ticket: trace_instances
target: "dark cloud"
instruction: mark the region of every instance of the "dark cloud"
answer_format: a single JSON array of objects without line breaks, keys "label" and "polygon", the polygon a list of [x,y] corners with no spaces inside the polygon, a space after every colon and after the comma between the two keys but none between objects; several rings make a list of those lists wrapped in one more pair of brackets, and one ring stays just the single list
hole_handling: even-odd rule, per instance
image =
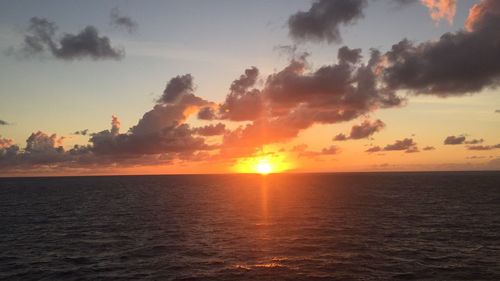
[{"label": "dark cloud", "polygon": [[[402,105],[404,101],[393,92],[379,87],[376,73],[381,59],[380,53],[373,50],[367,64],[361,63],[358,49],[341,48],[338,54],[338,63],[321,67],[314,71],[310,71],[306,59],[306,55],[292,59],[289,65],[280,71],[268,76],[262,88],[258,89],[249,87],[257,78],[247,79],[254,76],[248,74],[250,69],[232,85],[239,84],[241,80],[250,82],[241,87],[231,88],[240,90],[231,92],[226,101],[221,107],[220,115],[234,121],[252,121],[227,134],[224,139],[224,146],[256,147],[266,144],[284,141],[296,137],[300,131],[308,128],[315,124],[332,124],[349,121],[381,108],[395,107]],[[244,94],[244,98],[235,98],[235,92]],[[230,108],[242,108],[234,111]]]},{"label": "dark cloud", "polygon": [[252,87],[256,84],[259,73],[258,69],[256,67],[252,67],[244,71],[246,72],[233,82],[230,88],[230,92],[227,96],[224,102],[220,107],[219,112],[221,119],[226,119],[234,121],[241,121],[254,120],[260,116],[263,110],[263,104],[260,90]]},{"label": "dark cloud", "polygon": [[414,4],[419,2],[419,0],[391,0],[391,2],[395,3],[402,6],[407,5]]},{"label": "dark cloud", "polygon": [[291,152],[296,153],[299,158],[302,157],[315,158],[320,156],[329,155],[334,155],[340,153],[341,149],[336,146],[332,146],[324,148],[320,151],[312,151],[308,150],[308,145],[306,144],[295,145],[291,150]]},{"label": "dark cloud", "polygon": [[8,168],[21,165],[25,166],[44,165],[51,165],[70,160],[70,156],[66,154],[62,146],[62,143],[65,137],[59,137],[55,134],[49,135],[40,131],[31,134],[26,141],[26,147],[22,150],[16,145],[10,145],[0,149],[0,167]]},{"label": "dark cloud", "polygon": [[193,90],[193,77],[189,74],[175,77],[168,82],[165,90],[162,96],[152,110],[146,112],[136,125],[131,128],[128,133],[119,133],[120,121],[113,115],[111,130],[106,130],[92,135],[90,141],[92,144],[92,151],[97,154],[106,154],[127,155],[173,153],[181,152],[184,153],[191,153],[200,150],[206,150],[211,148],[206,144],[203,138],[193,136],[194,132],[188,125],[184,123],[188,117],[202,107],[212,104],[194,95]]},{"label": "dark cloud", "polygon": [[382,148],[379,146],[374,146],[364,151],[369,153],[385,151],[404,151],[407,153],[412,153],[419,152],[417,145],[411,138],[407,138],[400,140],[396,140],[393,144],[389,144]]},{"label": "dark cloud", "polygon": [[478,92],[486,88],[494,88],[498,86],[500,81],[500,46],[495,38],[500,37],[500,2],[484,0],[477,4],[481,7],[481,12],[475,12],[472,8],[468,21],[468,30],[461,30],[457,32],[444,34],[439,39],[422,43],[417,45],[405,39],[394,45],[386,55],[387,65],[383,72],[385,83],[391,89],[405,89],[418,94],[430,94],[444,97],[448,96],[469,94]]},{"label": "dark cloud", "polygon": [[379,146],[375,146],[371,147],[366,150],[365,151],[365,152],[372,153],[383,151],[381,150],[383,149]]},{"label": "dark cloud", "polygon": [[340,150],[337,146],[333,146],[333,145],[327,148],[323,148],[321,152],[324,155],[332,155],[337,154],[341,151]]},{"label": "dark cloud", "polygon": [[500,113],[500,108],[499,110],[495,110],[495,113]]},{"label": "dark cloud", "polygon": [[54,23],[43,18],[34,17],[30,19],[30,24],[21,47],[13,50],[17,55],[28,57],[49,52],[55,58],[66,60],[72,60],[90,58],[95,60],[108,59],[121,59],[124,55],[124,50],[112,46],[109,38],[105,36],[100,36],[98,30],[92,26],[86,26],[83,30],[76,34],[71,34],[67,33],[59,38],[56,38],[57,27]]},{"label": "dark cloud", "polygon": [[131,18],[127,16],[121,15],[119,9],[115,8],[111,10],[110,15],[111,21],[111,25],[116,27],[123,28],[129,33],[133,33],[137,31],[138,27],[138,23]]},{"label": "dark cloud", "polygon": [[[146,112],[137,124],[124,133],[120,132],[121,123],[117,116],[112,116],[111,129],[90,134],[89,145],[77,145],[66,151],[61,144],[65,137],[59,137],[55,134],[49,135],[40,131],[32,134],[27,140],[24,150],[12,144],[11,140],[1,139],[0,160],[0,166],[9,169],[38,169],[42,166],[47,168],[60,167],[92,167],[105,165],[109,166],[146,165],[151,164],[170,163],[176,159],[194,161],[208,158],[206,151],[214,149],[217,145],[207,145],[203,136],[207,135],[222,134],[221,130],[225,128],[224,124],[211,125],[193,129],[184,121],[192,114],[196,113],[199,108],[214,105],[194,95],[192,91],[192,77],[184,90],[176,91],[165,91],[165,95],[156,103],[152,110]],[[175,85],[176,78],[189,76],[174,77],[167,85]],[[88,133],[87,129],[76,133],[82,134]],[[171,100],[172,95],[176,97]]]},{"label": "dark cloud", "polygon": [[186,74],[181,76],[177,76],[171,79],[167,84],[162,96],[160,97],[159,102],[162,103],[173,103],[177,101],[181,96],[188,95],[192,95],[194,90],[193,82],[193,78],[190,74]]},{"label": "dark cloud", "polygon": [[340,141],[350,139],[361,139],[366,138],[381,130],[385,127],[385,123],[380,120],[378,120],[371,122],[370,120],[366,120],[361,123],[362,124],[356,125],[354,125],[351,129],[351,131],[348,137],[346,135],[342,134],[335,136],[334,140]]},{"label": "dark cloud", "polygon": [[333,139],[335,141],[344,141],[349,139],[345,134],[341,133],[337,134]]},{"label": "dark cloud", "polygon": [[466,138],[465,136],[448,136],[444,141],[443,143],[446,145],[456,145],[463,144],[465,142]]},{"label": "dark cloud", "polygon": [[212,124],[201,127],[194,128],[192,129],[194,133],[199,135],[206,136],[212,136],[223,135],[226,131],[226,129],[225,124],[221,123],[214,124]]},{"label": "dark cloud", "polygon": [[483,143],[484,141],[484,139],[480,138],[482,139],[474,139],[469,141],[465,141],[465,144],[474,144],[472,145]]},{"label": "dark cloud", "polygon": [[85,136],[87,135],[89,131],[88,129],[83,129],[85,130],[76,131],[72,134],[76,135],[80,135]]},{"label": "dark cloud", "polygon": [[386,151],[400,151],[405,150],[405,152],[409,153],[414,152],[418,152],[418,150],[416,146],[417,144],[410,138],[406,138],[402,140],[396,140],[395,143],[391,144],[385,146],[383,150]]},{"label": "dark cloud", "polygon": [[308,11],[300,11],[289,17],[288,22],[289,32],[291,37],[299,41],[304,41],[308,40],[333,42],[338,43],[342,41],[339,28],[342,25],[349,25],[355,23],[356,20],[363,17],[363,10],[367,3],[367,0],[316,0],[312,5]]},{"label": "dark cloud", "polygon": [[500,144],[495,144],[497,145],[477,145],[467,146],[467,150],[484,151],[496,149],[500,149]]},{"label": "dark cloud", "polygon": [[10,124],[6,121],[0,119],[0,125],[8,125]]},{"label": "dark cloud", "polygon": [[214,120],[216,117],[217,116],[215,111],[213,108],[209,107],[204,107],[200,109],[197,114],[197,118],[201,120]]},{"label": "dark cloud", "polygon": [[422,150],[426,151],[430,151],[435,150],[435,147],[433,146],[427,146],[422,149]]}]

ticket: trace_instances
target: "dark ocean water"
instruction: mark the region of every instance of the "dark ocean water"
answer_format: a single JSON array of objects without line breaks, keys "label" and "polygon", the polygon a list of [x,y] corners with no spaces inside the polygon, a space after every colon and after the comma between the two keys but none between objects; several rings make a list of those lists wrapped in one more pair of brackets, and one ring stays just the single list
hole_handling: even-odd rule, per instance
[{"label": "dark ocean water", "polygon": [[13,280],[329,280],[500,280],[500,173],[404,173],[277,175],[148,176],[0,179],[0,279]]}]

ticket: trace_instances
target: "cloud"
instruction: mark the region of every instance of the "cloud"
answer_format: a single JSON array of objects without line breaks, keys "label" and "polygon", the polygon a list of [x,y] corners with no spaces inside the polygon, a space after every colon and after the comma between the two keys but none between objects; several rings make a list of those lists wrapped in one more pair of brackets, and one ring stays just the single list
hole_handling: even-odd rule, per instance
[{"label": "cloud", "polygon": [[435,150],[435,147],[433,146],[427,146],[422,149],[422,150],[426,151],[430,151]]},{"label": "cloud", "polygon": [[204,107],[200,109],[197,114],[197,118],[201,120],[212,120],[216,118],[216,113],[214,109],[210,107]]},{"label": "cloud", "polygon": [[474,139],[469,141],[465,141],[465,144],[479,144],[484,142],[484,139],[480,138],[482,139]]},{"label": "cloud", "polygon": [[100,36],[98,30],[93,26],[88,26],[76,34],[71,34],[67,33],[56,39],[57,27],[55,23],[43,18],[31,17],[29,27],[20,48],[16,49],[11,49],[11,51],[19,56],[26,57],[30,57],[42,54],[47,53],[58,59],[67,60],[74,60],[88,58],[95,60],[110,59],[118,60],[124,57],[124,50],[113,47],[109,38],[105,36]]},{"label": "cloud", "polygon": [[65,153],[62,144],[65,137],[59,137],[55,134],[49,135],[40,131],[31,134],[26,141],[26,147],[21,151],[17,145],[10,144],[9,146],[0,149],[0,167],[9,168],[20,165],[25,166],[41,165],[43,164],[50,165],[70,160],[69,155]]},{"label": "cloud", "polygon": [[495,144],[497,145],[477,145],[467,146],[467,150],[484,151],[496,149],[500,149],[500,144]]},{"label": "cloud", "polygon": [[117,8],[113,8],[110,13],[111,23],[111,25],[120,28],[124,28],[127,32],[131,34],[136,32],[138,28],[138,23],[131,18],[127,16],[121,15],[119,9]]},{"label": "cloud", "polygon": [[172,78],[167,84],[162,96],[157,102],[153,109],[145,113],[135,126],[134,126],[126,133],[119,133],[120,123],[117,117],[113,116],[111,130],[107,130],[91,135],[90,141],[92,145],[92,151],[97,154],[131,155],[150,154],[173,153],[192,153],[199,150],[205,150],[212,149],[205,142],[203,138],[192,136],[196,133],[185,122],[190,115],[196,113],[199,108],[212,104],[194,95],[193,77],[189,74]]},{"label": "cloud", "polygon": [[380,146],[374,146],[372,147],[371,147],[366,150],[365,151],[365,152],[372,153],[379,152],[383,150]]},{"label": "cloud", "polygon": [[[235,121],[251,121],[225,135],[223,146],[250,147],[254,148],[267,144],[285,141],[297,136],[299,132],[308,128],[315,124],[333,124],[352,120],[381,108],[397,107],[402,105],[405,101],[393,92],[379,87],[378,78],[376,73],[381,57],[378,51],[372,50],[370,58],[366,64],[361,62],[361,50],[343,47],[338,50],[338,60],[336,64],[322,66],[318,70],[311,71],[306,59],[307,54],[293,59],[282,70],[267,76],[261,89],[253,87],[257,79],[257,71],[252,68],[246,70],[244,75],[233,82],[233,86],[245,80],[241,87],[233,87],[225,102],[220,106],[219,117]],[[376,130],[380,129],[380,122],[375,123]],[[357,129],[353,136],[360,137]]]},{"label": "cloud", "polygon": [[496,17],[500,16],[500,2],[493,0],[482,0],[477,4],[473,5],[469,12],[469,14],[466,20],[465,26],[468,31],[473,31],[480,28],[486,24],[492,24],[487,22],[490,21],[494,22],[499,20]]},{"label": "cloud", "polygon": [[9,147],[13,145],[13,143],[12,139],[2,138],[0,134],[0,149],[4,149]]},{"label": "cloud", "polygon": [[181,76],[177,76],[171,79],[167,84],[162,96],[160,97],[159,102],[162,103],[173,103],[177,101],[181,96],[186,95],[191,95],[194,90],[193,82],[193,78],[190,74],[186,74]]},{"label": "cloud", "polygon": [[80,135],[85,136],[87,135],[89,131],[88,129],[83,129],[85,130],[76,131],[72,134],[76,135]]},{"label": "cloud", "polygon": [[[213,104],[194,95],[192,77],[188,75],[175,77],[169,81],[163,95],[150,111],[146,112],[137,124],[124,133],[120,132],[122,124],[117,116],[112,116],[110,129],[90,134],[88,145],[77,145],[66,151],[62,145],[64,137],[59,137],[55,134],[50,135],[40,131],[34,133],[27,139],[25,148],[21,149],[7,139],[1,139],[0,164],[4,171],[22,171],[61,168],[61,167],[78,169],[88,167],[125,167],[129,165],[156,165],[162,163],[171,163],[176,160],[185,161],[198,161],[202,159],[207,159],[206,151],[216,149],[218,145],[207,145],[203,136],[208,135],[222,134],[221,130],[225,128],[225,124],[210,125],[198,128],[192,128],[184,121],[191,115],[197,112],[200,107],[212,106]],[[175,84],[179,77],[189,77],[183,87],[168,87]],[[75,132],[83,135],[88,134],[87,130]]]},{"label": "cloud", "polygon": [[363,10],[367,3],[367,0],[316,0],[312,5],[308,11],[300,11],[289,17],[288,22],[289,32],[291,37],[299,41],[304,41],[308,40],[315,41],[326,41],[329,43],[340,43],[342,39],[339,28],[342,25],[349,25],[355,23],[356,20],[363,17]]},{"label": "cloud", "polygon": [[391,144],[385,146],[383,150],[386,151],[398,151],[405,150],[406,153],[418,152],[418,150],[416,146],[417,144],[410,138],[406,138],[402,140],[396,140],[395,143]]},{"label": "cloud", "polygon": [[298,158],[304,157],[311,158],[315,158],[320,156],[335,155],[337,154],[341,151],[339,147],[333,145],[329,147],[324,148],[320,151],[312,151],[308,150],[308,145],[306,144],[301,144],[294,146],[291,150],[291,152],[296,153]]},{"label": "cloud", "polygon": [[333,139],[335,141],[344,141],[349,139],[349,137],[348,137],[344,134],[342,133],[340,133],[336,135]]},{"label": "cloud", "polygon": [[0,119],[0,126],[9,125],[11,124],[6,121]]},{"label": "cloud", "polygon": [[340,150],[337,146],[333,146],[332,144],[332,146],[325,148],[322,149],[321,153],[324,155],[332,155],[337,154],[341,151]]},{"label": "cloud", "polygon": [[405,138],[401,140],[396,140],[393,144],[389,144],[382,148],[379,146],[374,146],[364,151],[370,153],[385,151],[404,151],[407,153],[412,153],[419,152],[417,145],[418,144],[414,142],[412,138]]},{"label": "cloud", "polygon": [[193,133],[204,136],[213,136],[222,135],[226,132],[226,128],[225,124],[222,123],[218,123],[214,125],[212,124],[201,127],[193,128]]},{"label": "cloud", "polygon": [[446,145],[456,145],[463,144],[465,142],[466,138],[465,136],[447,136],[443,143]]},{"label": "cloud", "polygon": [[418,2],[420,0],[390,0],[393,2],[399,5],[408,5],[413,4]]},{"label": "cloud", "polygon": [[230,92],[227,96],[224,102],[220,107],[219,112],[221,119],[227,119],[233,121],[241,121],[254,120],[260,116],[263,111],[263,103],[260,90],[252,87],[256,84],[259,73],[258,69],[256,67],[252,67],[245,70],[245,73],[241,75],[238,79],[234,80],[230,88]]},{"label": "cloud", "polygon": [[495,109],[495,113],[500,113],[500,109],[496,110]]},{"label": "cloud", "polygon": [[426,6],[429,10],[431,17],[434,21],[439,22],[440,20],[445,19],[452,25],[456,12],[456,0],[421,0],[421,3]]},{"label": "cloud", "polygon": [[373,122],[369,120],[364,120],[361,124],[352,126],[351,131],[348,137],[346,135],[342,134],[338,134],[338,135],[334,137],[334,140],[341,141],[349,139],[361,139],[366,138],[381,130],[385,127],[385,123],[380,120],[373,121]]},{"label": "cloud", "polygon": [[387,87],[394,90],[406,90],[418,94],[436,95],[443,97],[476,93],[486,88],[496,88],[500,82],[500,49],[496,40],[500,35],[500,3],[496,1],[483,1],[479,5],[484,8],[479,15],[473,15],[473,8],[469,15],[469,21],[470,31],[461,30],[454,33],[446,33],[437,40],[425,42],[417,45],[405,39],[394,45],[390,51],[385,54],[386,62],[382,74]]}]

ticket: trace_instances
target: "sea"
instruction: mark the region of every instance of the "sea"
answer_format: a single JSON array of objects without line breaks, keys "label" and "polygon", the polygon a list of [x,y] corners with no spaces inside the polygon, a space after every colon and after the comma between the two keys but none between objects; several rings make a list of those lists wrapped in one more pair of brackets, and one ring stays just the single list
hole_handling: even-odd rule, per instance
[{"label": "sea", "polygon": [[122,176],[24,178],[0,178],[0,280],[405,280],[500,280],[500,172],[419,172],[415,173],[338,173],[324,174],[210,175]]}]

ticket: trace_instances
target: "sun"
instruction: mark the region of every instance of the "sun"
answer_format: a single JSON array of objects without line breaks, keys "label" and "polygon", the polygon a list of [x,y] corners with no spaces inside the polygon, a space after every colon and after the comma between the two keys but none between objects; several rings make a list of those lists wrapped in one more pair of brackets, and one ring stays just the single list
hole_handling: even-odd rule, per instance
[{"label": "sun", "polygon": [[266,175],[272,172],[273,171],[273,167],[272,164],[267,161],[263,160],[262,160],[258,162],[255,167],[256,172],[263,175]]},{"label": "sun", "polygon": [[288,157],[283,153],[269,153],[264,155],[258,155],[246,157],[241,158],[235,163],[234,170],[239,173],[254,173],[264,175],[275,173],[281,173],[290,169],[293,165],[286,158]]}]

